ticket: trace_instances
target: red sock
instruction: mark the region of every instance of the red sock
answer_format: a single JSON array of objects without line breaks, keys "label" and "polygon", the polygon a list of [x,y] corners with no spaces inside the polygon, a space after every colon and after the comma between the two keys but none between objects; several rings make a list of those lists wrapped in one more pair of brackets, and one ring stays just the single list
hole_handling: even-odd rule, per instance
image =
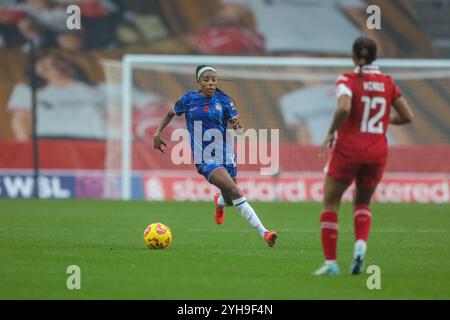
[{"label": "red sock", "polygon": [[370,230],[371,224],[371,213],[370,208],[366,205],[356,205],[354,208],[354,222],[355,236],[355,240],[363,240],[367,242]]},{"label": "red sock", "polygon": [[336,260],[336,251],[338,232],[338,217],[336,212],[330,211],[323,211],[320,216],[322,245],[324,254],[326,260]]}]

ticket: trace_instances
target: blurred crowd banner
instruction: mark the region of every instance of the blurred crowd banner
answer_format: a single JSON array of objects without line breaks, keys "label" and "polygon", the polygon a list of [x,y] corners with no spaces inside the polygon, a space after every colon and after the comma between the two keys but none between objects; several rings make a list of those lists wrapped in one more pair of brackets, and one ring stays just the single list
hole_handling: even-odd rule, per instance
[{"label": "blurred crowd banner", "polygon": [[[159,171],[155,172],[149,172],[135,173],[132,179],[132,198],[159,201],[167,200],[186,201],[210,201],[218,190],[202,177],[190,171],[186,172],[167,173]],[[275,178],[264,177],[247,172],[242,172],[239,177],[239,185],[246,196],[256,201],[286,201],[291,202],[314,201],[322,201],[323,195],[323,174],[299,172]],[[450,181],[448,175],[444,174],[425,175],[409,174],[391,174],[387,173],[378,187],[374,196],[374,201],[382,203],[448,203],[450,198],[449,185]],[[105,176],[103,171],[44,171],[39,180],[40,199],[104,199],[105,190],[104,188]],[[34,180],[30,171],[0,170],[0,198],[32,198]],[[354,188],[350,188],[344,196],[345,201],[350,201]],[[120,185],[119,178],[115,177],[115,184]]]},{"label": "blurred crowd banner", "polygon": [[[115,199],[120,198],[121,175],[120,171],[104,170],[105,164],[106,143],[101,141],[87,141],[53,140],[41,140],[40,146],[42,171],[39,180],[39,197],[45,199]],[[450,199],[450,162],[441,161],[449,158],[449,148],[436,146],[395,147],[390,152],[387,171],[374,196],[376,202],[404,203],[408,202],[429,203],[448,203]],[[319,147],[285,143],[280,146],[280,163],[283,170],[274,176],[260,176],[258,166],[247,165],[239,166],[238,183],[247,197],[257,201],[287,201],[291,202],[312,201],[321,201],[323,194],[323,168],[327,160],[319,157]],[[131,199],[193,201],[210,201],[217,190],[201,176],[197,174],[194,165],[176,166],[166,159],[171,155],[154,154],[150,144],[142,142],[134,145],[134,169],[131,181]],[[32,173],[32,146],[30,142],[0,141],[0,198],[32,198],[34,180]],[[435,163],[430,163],[428,157],[420,156],[433,153],[436,159]],[[143,157],[137,156],[139,152],[151,152],[153,156]],[[349,201],[353,191],[351,187],[343,197]]]}]

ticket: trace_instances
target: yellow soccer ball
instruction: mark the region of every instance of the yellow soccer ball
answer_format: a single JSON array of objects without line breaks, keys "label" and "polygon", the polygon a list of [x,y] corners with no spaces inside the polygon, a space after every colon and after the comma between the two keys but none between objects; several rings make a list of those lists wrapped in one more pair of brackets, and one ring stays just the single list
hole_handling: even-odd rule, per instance
[{"label": "yellow soccer ball", "polygon": [[160,223],[152,223],[145,229],[144,234],[144,240],[147,247],[151,249],[163,249],[169,247],[172,240],[172,236],[171,231],[167,225]]}]

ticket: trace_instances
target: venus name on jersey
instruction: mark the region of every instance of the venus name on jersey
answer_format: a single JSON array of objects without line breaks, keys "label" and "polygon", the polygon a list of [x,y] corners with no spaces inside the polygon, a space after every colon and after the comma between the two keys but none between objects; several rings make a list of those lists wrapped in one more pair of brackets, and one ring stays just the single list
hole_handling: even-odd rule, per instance
[{"label": "venus name on jersey", "polygon": [[385,92],[385,85],[383,82],[367,81],[363,81],[363,86],[365,91],[372,91],[381,92]]}]

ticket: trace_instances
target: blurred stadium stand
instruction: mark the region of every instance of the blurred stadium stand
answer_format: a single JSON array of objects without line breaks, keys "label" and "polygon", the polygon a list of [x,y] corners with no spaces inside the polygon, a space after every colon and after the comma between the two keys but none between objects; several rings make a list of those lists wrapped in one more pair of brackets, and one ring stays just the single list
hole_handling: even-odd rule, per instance
[{"label": "blurred stadium stand", "polygon": [[442,57],[450,58],[450,40],[449,36],[450,24],[450,0],[433,0],[429,1],[421,0],[412,0],[411,4],[414,10],[416,10],[411,12],[420,12],[420,14],[413,15],[424,31],[429,37],[433,45],[439,52]]},{"label": "blurred stadium stand", "polygon": [[[119,2],[127,8],[123,21],[117,29],[117,37],[121,46],[115,49],[93,49],[75,53],[63,51],[80,63],[93,78],[101,81],[104,77],[98,61],[103,58],[120,58],[125,52],[163,54],[196,54],[196,49],[189,46],[185,40],[185,36],[199,31],[203,28],[206,21],[215,15],[220,8],[220,1],[182,0],[147,1],[132,0]],[[342,6],[342,10],[349,20],[378,40],[381,57],[404,58],[432,58],[445,57],[447,52],[440,39],[448,39],[450,10],[445,10],[448,6],[449,1],[411,1],[407,0],[385,1],[378,0],[369,2],[378,5],[382,8],[382,32],[366,30],[365,25],[367,16],[364,6]],[[413,134],[417,143],[444,143],[450,141],[449,124],[439,120],[448,118],[449,84],[446,78],[441,80],[424,80],[426,85],[406,81],[401,87],[421,116],[416,126],[423,134]],[[26,81],[23,72],[27,57],[21,48],[0,48],[1,65],[0,112],[0,138],[13,138],[9,121],[10,115],[7,111],[7,102],[14,84]],[[252,119],[246,109],[245,97],[235,97],[241,104],[241,114],[250,126],[261,127],[285,127],[281,114],[274,112],[273,103],[266,103],[273,99],[272,90],[278,96],[295,88],[282,88],[274,83],[267,86],[266,96],[255,97],[266,111],[261,111],[261,117]],[[325,55],[321,53],[301,52],[280,52],[274,53],[260,52],[261,55]],[[245,25],[254,26],[254,21],[250,15],[242,17]],[[283,130],[282,140],[296,140],[293,136],[289,136],[289,130]],[[334,56],[343,54],[329,52],[324,56]],[[134,25],[134,29],[130,27],[130,20]],[[325,28],[333,27],[325,24]],[[239,85],[231,83],[230,86]]]},{"label": "blurred stadium stand", "polygon": [[[220,0],[157,0],[153,1],[135,0],[106,0],[91,3],[108,4],[108,15],[99,19],[84,16],[82,23],[86,43],[83,49],[75,50],[54,46],[40,49],[61,52],[75,61],[95,80],[101,82],[105,81],[104,71],[101,65],[102,58],[119,60],[126,53],[171,54],[201,54],[201,48],[192,43],[192,35],[199,36],[222,8]],[[372,37],[379,43],[379,55],[384,58],[450,58],[450,0],[336,1],[334,6],[328,7],[339,12],[355,29]],[[417,116],[414,124],[393,132],[398,146],[393,152],[397,161],[389,163],[388,171],[449,172],[449,162],[440,163],[449,159],[450,125],[450,78],[402,81],[398,83]],[[302,163],[311,164],[305,169],[320,171],[324,162],[313,158],[305,160],[305,154],[316,154],[317,148],[308,138],[308,134],[293,130],[286,122],[278,105],[279,98],[288,93],[303,87],[301,83],[273,81],[263,83],[240,81],[224,82],[225,91],[230,91],[239,103],[241,117],[248,128],[280,128],[280,138],[282,142],[282,168],[287,171],[303,170]],[[29,163],[30,142],[16,142],[11,125],[11,114],[8,110],[8,103],[12,90],[17,83],[29,81],[24,74],[28,58],[23,36],[14,29],[19,15],[13,8],[27,1],[10,1],[0,5],[0,143],[1,147],[0,168],[8,165],[16,168]],[[268,52],[257,46],[247,48],[233,42],[220,54],[283,56],[297,56],[350,57],[342,52],[316,52],[309,50]],[[64,144],[74,144],[87,160],[86,168],[100,168],[104,160],[104,144],[99,142],[64,140]],[[366,25],[367,14],[365,10],[370,3],[380,6],[382,14],[382,30],[367,30]],[[136,164],[138,168],[154,168],[173,169],[173,166],[159,159],[142,155],[144,163]],[[257,21],[248,11],[235,25],[252,30],[257,29]],[[167,89],[173,99],[181,95],[180,89],[186,80],[167,74],[175,85]],[[325,17],[322,29],[309,29],[312,39],[317,33],[332,32],[333,26]],[[424,153],[421,145],[435,146],[434,163],[419,155]],[[414,158],[417,162],[409,167],[404,164],[405,147],[409,148],[408,158]],[[94,44],[105,28],[110,28],[109,38]],[[58,142],[48,141],[41,144],[46,148],[63,148]],[[80,168],[80,164],[69,163],[65,168]],[[56,162],[50,165],[44,161],[43,166],[61,168]],[[300,1],[300,5],[308,6],[315,1]],[[144,80],[139,86],[145,90],[149,88]],[[136,150],[152,150],[151,145]],[[353,38],[348,40],[348,53],[350,49]],[[254,116],[256,104],[258,116]],[[62,0],[57,2],[67,4]]]}]

